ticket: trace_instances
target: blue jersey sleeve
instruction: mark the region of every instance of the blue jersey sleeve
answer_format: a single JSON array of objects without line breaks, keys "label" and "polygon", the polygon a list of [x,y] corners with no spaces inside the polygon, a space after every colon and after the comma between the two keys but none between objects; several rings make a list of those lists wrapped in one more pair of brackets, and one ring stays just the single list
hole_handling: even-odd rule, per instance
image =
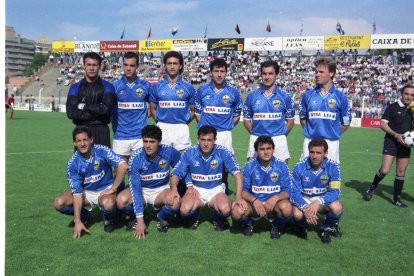
[{"label": "blue jersey sleeve", "polygon": [[320,198],[322,201],[322,205],[326,206],[337,200],[339,200],[340,194],[341,178],[339,166],[335,161],[329,160],[329,167],[328,171],[329,177],[329,185],[327,191]]},{"label": "blue jersey sleeve", "polygon": [[233,117],[240,117],[241,115],[242,110],[243,106],[243,102],[242,100],[241,93],[237,90],[235,88],[235,96],[236,100],[234,104],[234,108]]},{"label": "blue jersey sleeve", "polygon": [[251,103],[252,95],[254,94],[250,93],[247,97],[244,103],[243,110],[243,118],[251,120],[253,112]]},{"label": "blue jersey sleeve", "polygon": [[341,124],[346,126],[351,124],[352,119],[350,102],[345,94],[341,94],[341,103],[340,118]]},{"label": "blue jersey sleeve", "polygon": [[223,155],[222,157],[224,166],[225,166],[226,171],[233,175],[238,171],[240,171],[240,167],[233,154],[225,148],[220,146],[217,146],[217,147],[222,149],[223,151]]},{"label": "blue jersey sleeve", "polygon": [[202,101],[203,86],[199,87],[195,95],[194,99],[195,113],[198,115],[200,115],[202,111],[202,104],[201,99]]},{"label": "blue jersey sleeve", "polygon": [[281,191],[279,192],[286,192],[289,196],[290,198],[292,187],[292,182],[290,170],[285,162],[281,162],[282,165],[281,166],[282,173],[281,180]]},{"label": "blue jersey sleeve", "polygon": [[105,146],[101,145],[99,145],[99,149],[100,147],[105,153],[105,157],[106,161],[110,166],[114,168],[118,168],[119,164],[123,162],[127,162],[122,157],[114,152],[109,148]]},{"label": "blue jersey sleeve", "polygon": [[82,177],[77,170],[76,163],[74,162],[74,158],[72,157],[69,161],[67,167],[67,177],[68,181],[72,194],[81,194],[84,190],[82,185],[83,181]]},{"label": "blue jersey sleeve", "polygon": [[187,150],[181,155],[180,159],[176,165],[175,166],[171,173],[172,175],[176,175],[180,180],[186,177],[186,179],[187,182],[187,178],[186,176],[188,171],[189,171],[189,160],[188,162],[189,156],[189,151]]},{"label": "blue jersey sleeve", "polygon": [[290,199],[293,204],[297,207],[303,212],[305,207],[307,206],[307,204],[302,195],[302,179],[301,170],[299,165],[295,165],[293,172],[292,181],[292,187]]},{"label": "blue jersey sleeve", "polygon": [[286,110],[286,119],[294,119],[296,108],[293,98],[286,92],[285,96]]},{"label": "blue jersey sleeve", "polygon": [[[129,162],[128,176],[129,180],[129,187],[130,189],[133,202],[134,210],[136,217],[143,217],[144,209],[142,193],[142,188],[139,169],[140,168],[139,163],[139,155],[135,154],[134,153]],[[136,154],[139,151],[135,151]]]},{"label": "blue jersey sleeve", "polygon": [[250,193],[252,184],[251,181],[251,175],[252,171],[251,166],[250,167],[251,162],[248,162],[244,167],[242,170],[243,182],[243,191]]},{"label": "blue jersey sleeve", "polygon": [[299,107],[299,115],[300,119],[307,119],[308,115],[307,113],[308,111],[307,102],[307,98],[309,94],[310,93],[305,93],[302,97]]}]

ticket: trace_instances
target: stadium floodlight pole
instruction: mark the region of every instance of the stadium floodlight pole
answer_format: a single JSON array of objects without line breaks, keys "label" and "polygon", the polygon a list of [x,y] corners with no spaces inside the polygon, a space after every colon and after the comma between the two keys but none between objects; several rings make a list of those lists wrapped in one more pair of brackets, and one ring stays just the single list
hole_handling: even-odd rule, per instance
[{"label": "stadium floodlight pole", "polygon": [[363,96],[362,98],[361,113],[361,119],[364,118],[365,101],[366,100],[370,98],[367,96]]},{"label": "stadium floodlight pole", "polygon": [[42,86],[39,90],[39,97],[38,104],[41,105],[41,96],[43,88]]}]

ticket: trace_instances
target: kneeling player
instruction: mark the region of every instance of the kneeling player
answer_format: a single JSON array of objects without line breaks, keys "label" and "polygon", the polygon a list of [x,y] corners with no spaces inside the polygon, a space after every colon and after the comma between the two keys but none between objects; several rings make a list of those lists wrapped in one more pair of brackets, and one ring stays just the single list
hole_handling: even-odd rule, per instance
[{"label": "kneeling player", "polygon": [[152,125],[146,125],[142,131],[143,147],[135,151],[132,155],[129,162],[129,190],[125,190],[118,195],[117,200],[118,208],[126,214],[132,217],[135,214],[136,219],[130,223],[127,229],[132,231],[135,227],[135,238],[145,238],[146,227],[143,216],[145,204],[152,204],[155,209],[160,209],[157,215],[157,227],[159,231],[164,233],[168,231],[168,224],[167,219],[179,211],[180,203],[180,197],[175,197],[171,204],[167,203],[166,196],[170,190],[169,184],[170,168],[176,165],[180,158],[180,153],[171,146],[161,145],[162,136],[162,132],[159,127]]},{"label": "kneeling player", "polygon": [[241,208],[241,205],[234,205],[232,211],[233,220],[242,220],[243,235],[248,236],[253,236],[253,223],[252,219],[266,217],[272,220],[271,239],[279,239],[281,234],[280,230],[286,222],[291,221],[292,211],[292,205],[289,200],[289,196],[291,187],[291,181],[290,172],[285,162],[275,158],[273,155],[275,146],[271,136],[259,136],[254,143],[254,147],[257,157],[248,162],[243,169],[243,199],[248,202],[247,209]]},{"label": "kneeling player", "polygon": [[214,209],[213,222],[213,226],[216,231],[223,231],[229,228],[229,224],[227,218],[231,212],[231,202],[229,198],[225,193],[225,185],[223,182],[223,170],[225,169],[235,177],[236,191],[234,205],[240,204],[243,208],[247,208],[246,202],[242,200],[242,177],[239,166],[232,153],[225,148],[215,144],[217,133],[216,128],[206,125],[199,128],[198,133],[198,145],[189,148],[183,153],[179,162],[172,171],[171,184],[172,189],[170,195],[168,196],[170,201],[178,197],[177,187],[179,180],[185,178],[187,186],[187,190],[182,199],[180,211],[182,216],[190,220],[189,229],[197,229],[199,222],[199,210],[207,204]]},{"label": "kneeling player", "polygon": [[[76,239],[81,236],[82,231],[89,232],[85,225],[87,221],[89,213],[95,206],[99,206],[103,216],[104,222],[104,230],[111,233],[114,229],[114,216],[116,212],[116,192],[121,183],[128,168],[127,164],[122,157],[115,154],[112,150],[105,146],[93,144],[93,138],[90,129],[86,126],[77,126],[73,131],[73,139],[76,150],[68,162],[67,169],[67,176],[71,191],[65,192],[54,199],[54,206],[61,213],[69,215],[74,215],[74,220],[68,225],[75,228],[73,236]],[[114,180],[111,168],[117,168],[118,172]]]},{"label": "kneeling player", "polygon": [[296,164],[293,171],[293,186],[291,196],[291,201],[295,206],[293,212],[294,219],[297,223],[299,237],[307,239],[307,228],[308,224],[315,225],[318,223],[318,213],[322,214],[326,214],[326,218],[321,227],[321,231],[320,235],[322,243],[331,243],[331,236],[338,237],[342,236],[338,224],[342,214],[342,205],[339,200],[341,179],[339,164],[334,161],[327,158],[328,148],[327,142],[322,138],[313,138],[308,145],[309,152],[309,156],[302,161]]}]

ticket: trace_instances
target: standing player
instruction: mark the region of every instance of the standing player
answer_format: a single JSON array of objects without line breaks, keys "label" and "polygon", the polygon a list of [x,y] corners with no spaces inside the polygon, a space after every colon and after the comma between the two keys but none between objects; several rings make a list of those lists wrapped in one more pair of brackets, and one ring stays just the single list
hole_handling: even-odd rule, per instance
[{"label": "standing player", "polygon": [[[236,126],[240,119],[243,102],[239,91],[235,87],[228,85],[225,79],[227,74],[228,65],[224,59],[219,58],[214,60],[210,64],[211,82],[199,87],[196,94],[195,103],[195,115],[198,123],[197,127],[199,128],[205,125],[213,126],[217,131],[217,139],[216,144],[225,147],[234,155],[231,130]],[[226,193],[228,193],[228,175],[224,171],[223,180],[226,186]]]},{"label": "standing player", "polygon": [[234,205],[232,212],[233,219],[242,221],[243,235],[248,236],[253,236],[253,223],[252,218],[263,217],[272,219],[271,235],[271,239],[279,239],[281,234],[280,230],[286,222],[291,221],[292,211],[292,205],[289,200],[289,196],[291,188],[291,181],[290,172],[286,164],[273,156],[275,148],[275,144],[270,136],[259,136],[254,143],[254,147],[257,157],[248,162],[243,169],[243,191],[242,195],[248,208],[244,209],[239,205]]},{"label": "standing player", "polygon": [[294,219],[297,223],[300,237],[307,239],[307,228],[308,224],[315,225],[318,223],[318,213],[326,215],[326,219],[322,225],[320,236],[323,243],[331,243],[331,236],[338,237],[342,236],[339,226],[339,221],[342,215],[342,205],[339,199],[340,195],[341,177],[339,164],[334,161],[327,158],[328,150],[328,144],[324,138],[315,138],[308,143],[309,156],[295,165],[292,178],[293,184],[291,195],[291,200],[294,205],[293,212]]},{"label": "standing player", "polygon": [[[121,157],[117,155],[108,147],[101,145],[93,144],[93,137],[90,129],[86,126],[77,126],[73,131],[73,139],[76,150],[68,162],[67,169],[67,176],[71,191],[64,192],[53,200],[55,209],[63,214],[74,215],[74,220],[68,225],[74,228],[73,238],[76,239],[81,236],[82,231],[89,232],[85,225],[90,211],[96,206],[100,207],[104,221],[104,230],[111,233],[114,229],[114,216],[116,212],[116,192],[123,179],[128,167],[127,163]],[[111,168],[117,168],[117,175],[114,180]]]},{"label": "standing player", "polygon": [[12,120],[14,117],[14,94],[11,94],[11,96],[7,97],[5,103],[5,110],[6,114],[9,108],[10,110],[10,119]]},{"label": "standing player", "polygon": [[405,146],[404,145],[404,141],[403,132],[414,130],[413,117],[413,113],[409,107],[410,103],[414,100],[414,86],[410,85],[405,85],[401,91],[401,98],[396,102],[387,107],[382,117],[380,125],[381,129],[386,133],[384,138],[383,155],[382,163],[381,167],[376,174],[372,183],[367,191],[365,192],[364,199],[368,201],[372,198],[377,187],[381,180],[388,174],[395,159],[396,159],[396,175],[394,181],[394,189],[393,204],[402,208],[408,207],[407,205],[401,201],[401,193],[403,188],[405,175],[409,162],[411,149]]},{"label": "standing player", "polygon": [[331,58],[320,58],[315,62],[316,72],[316,80],[317,86],[313,89],[306,92],[302,98],[299,109],[300,117],[300,122],[304,130],[304,138],[302,160],[309,155],[308,148],[308,144],[311,139],[319,137],[325,138],[329,146],[329,150],[328,157],[333,160],[339,163],[339,141],[340,137],[349,127],[351,120],[351,112],[349,102],[346,95],[334,87],[333,81],[336,71],[336,64]]},{"label": "standing player", "polygon": [[141,132],[148,122],[148,107],[150,91],[151,86],[149,82],[139,79],[136,72],[138,66],[139,58],[137,54],[133,52],[127,52],[124,56],[123,61],[124,71],[124,75],[113,83],[115,90],[116,100],[114,106],[114,111],[112,117],[112,126],[114,134],[113,149],[116,153],[122,155],[128,159],[132,152],[142,146]]},{"label": "standing player", "polygon": [[66,104],[66,112],[68,117],[72,120],[75,125],[85,125],[90,128],[95,143],[111,147],[110,138],[110,131],[108,125],[111,120],[111,114],[115,97],[114,88],[112,84],[100,78],[99,71],[101,65],[102,59],[96,52],[89,52],[84,54],[83,59],[85,74],[83,79],[70,87]]},{"label": "standing player", "polygon": [[247,209],[246,202],[242,200],[242,175],[240,171],[239,166],[233,155],[225,148],[215,144],[217,133],[214,127],[205,125],[199,128],[198,133],[198,145],[191,147],[183,153],[179,162],[172,171],[171,184],[171,191],[168,196],[168,200],[170,204],[179,197],[177,187],[179,180],[185,178],[187,186],[187,190],[181,201],[181,206],[180,211],[182,216],[192,219],[189,227],[194,230],[198,227],[200,214],[199,211],[205,204],[214,209],[213,222],[213,226],[216,231],[223,231],[229,228],[229,224],[226,218],[230,215],[232,206],[230,199],[225,193],[225,186],[222,182],[222,177],[224,168],[233,175],[235,180],[236,189],[234,205],[239,205],[243,209]]},{"label": "standing player", "polygon": [[170,174],[170,168],[176,165],[180,158],[180,153],[172,147],[167,145],[161,145],[162,135],[162,130],[158,127],[153,125],[149,125],[143,128],[142,137],[144,146],[133,153],[129,162],[129,179],[130,189],[122,191],[117,198],[117,204],[118,208],[130,216],[134,214],[136,218],[128,225],[127,230],[131,231],[135,228],[135,238],[145,238],[145,233],[146,227],[143,216],[144,212],[144,206],[147,204],[152,204],[156,210],[160,210],[157,215],[157,227],[159,232],[168,232],[168,223],[167,219],[179,211],[180,203],[180,197],[175,198],[171,203],[168,203],[166,197],[170,190],[169,182]]},{"label": "standing player", "polygon": [[188,125],[194,117],[194,104],[195,88],[190,84],[182,79],[181,74],[183,71],[184,61],[181,53],[174,51],[169,51],[164,56],[163,60],[166,72],[166,76],[152,87],[150,99],[151,105],[151,114],[163,132],[162,143],[172,146],[179,151],[182,152],[187,148],[191,146],[190,134]]},{"label": "standing player", "polygon": [[287,92],[280,89],[276,84],[276,79],[279,73],[279,66],[277,62],[269,60],[262,63],[261,68],[262,86],[248,95],[243,108],[243,112],[244,118],[243,123],[245,127],[250,134],[249,146],[247,154],[247,160],[255,158],[255,150],[254,145],[258,136],[271,136],[276,146],[274,153],[275,157],[286,162],[289,160],[290,156],[286,137],[294,126],[295,106],[294,102]]}]

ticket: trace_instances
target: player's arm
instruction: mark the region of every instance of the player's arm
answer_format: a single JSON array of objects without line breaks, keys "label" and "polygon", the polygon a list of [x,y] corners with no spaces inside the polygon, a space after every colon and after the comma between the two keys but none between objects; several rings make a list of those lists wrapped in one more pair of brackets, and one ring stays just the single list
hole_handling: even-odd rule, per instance
[{"label": "player's arm", "polygon": [[190,118],[188,124],[195,118],[195,112],[194,105],[190,105]]},{"label": "player's arm", "polygon": [[351,111],[351,107],[350,102],[345,94],[342,94],[342,98],[341,100],[342,104],[341,109],[341,133],[342,134],[347,130],[349,129],[352,118]]},{"label": "player's arm", "polygon": [[382,119],[381,118],[380,124],[380,128],[385,132],[396,139],[399,143],[404,144],[404,139],[403,134],[400,134],[392,130],[388,123],[388,120]]},{"label": "player's arm", "polygon": [[303,199],[302,192],[302,183],[300,171],[300,169],[297,164],[293,170],[292,177],[292,187],[290,195],[290,201],[303,212],[304,212],[304,210],[307,205],[306,201]]},{"label": "player's arm", "polygon": [[72,85],[68,93],[68,95],[66,105],[66,113],[69,119],[75,120],[86,121],[92,119],[92,114],[88,111],[84,110],[85,103],[81,103],[79,100],[77,92],[78,87],[73,85]]},{"label": "player's arm", "polygon": [[156,117],[157,104],[152,102],[150,104],[150,113],[154,120],[157,122]]},{"label": "player's arm", "polygon": [[239,122],[240,120],[240,116],[234,116],[233,119],[233,123],[235,127]]},{"label": "player's arm", "polygon": [[109,116],[111,114],[115,100],[115,90],[112,84],[106,84],[105,82],[104,87],[104,92],[101,103],[89,104],[84,105],[84,110],[89,111],[91,114],[96,115],[105,115]]},{"label": "player's arm", "polygon": [[107,194],[116,194],[116,192],[118,188],[121,184],[128,169],[128,166],[125,160],[122,160],[118,166],[116,170],[116,175],[111,188],[103,191],[102,194],[102,195]]},{"label": "player's arm", "polygon": [[246,119],[243,120],[243,124],[245,128],[248,132],[250,134],[251,134],[252,128],[252,120],[244,118]]},{"label": "player's arm", "polygon": [[307,116],[308,116],[306,100],[307,96],[306,92],[302,97],[299,107],[299,111],[300,123],[302,127],[303,128],[304,128],[307,122]]},{"label": "player's arm", "polygon": [[74,226],[73,239],[77,239],[81,237],[82,231],[89,233],[89,231],[82,222],[80,214],[81,214],[81,209],[83,204],[83,200],[82,195],[81,193],[77,194],[73,194],[73,198],[74,216]]},{"label": "player's arm", "polygon": [[350,126],[348,125],[341,125],[341,134],[345,132],[345,131],[349,129]]},{"label": "player's arm", "polygon": [[294,118],[290,119],[286,119],[286,123],[287,131],[285,135],[287,136],[293,128],[294,126]]}]

